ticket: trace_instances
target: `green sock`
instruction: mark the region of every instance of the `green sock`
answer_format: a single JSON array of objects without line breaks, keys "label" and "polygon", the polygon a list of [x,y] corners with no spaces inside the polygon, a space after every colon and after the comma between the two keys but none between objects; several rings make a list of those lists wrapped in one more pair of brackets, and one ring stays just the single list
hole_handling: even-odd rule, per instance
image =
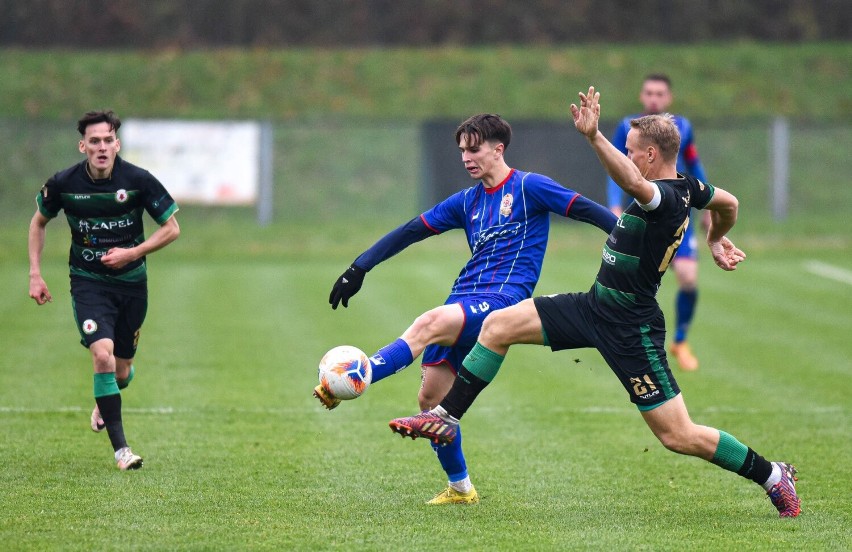
[{"label": "green sock", "polygon": [[118,387],[114,372],[110,373],[94,373],[94,397],[97,398],[106,396],[119,394],[119,387]]},{"label": "green sock", "polygon": [[463,365],[469,372],[485,382],[490,383],[496,375],[505,357],[489,349],[477,342],[471,351],[464,360]]},{"label": "green sock", "polygon": [[122,379],[116,378],[118,389],[125,389],[130,383],[133,379],[135,374],[135,366],[131,365],[127,379]]},{"label": "green sock", "polygon": [[720,430],[720,437],[718,445],[711,462],[723,468],[736,473],[743,467],[748,453],[748,447],[741,443],[733,436],[725,432]]}]

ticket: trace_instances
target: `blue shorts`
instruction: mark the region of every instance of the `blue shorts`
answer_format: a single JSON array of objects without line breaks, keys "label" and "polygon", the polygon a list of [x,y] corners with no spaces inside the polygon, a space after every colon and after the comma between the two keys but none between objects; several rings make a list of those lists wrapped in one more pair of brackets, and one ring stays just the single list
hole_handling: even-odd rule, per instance
[{"label": "blue shorts", "polygon": [[462,307],[465,317],[463,326],[454,344],[450,346],[432,345],[427,346],[422,356],[422,366],[435,366],[446,362],[455,374],[456,374],[464,359],[476,343],[480,330],[485,319],[491,312],[511,306],[518,302],[514,297],[501,294],[485,293],[487,294],[462,294],[449,296],[444,304],[458,304]]},{"label": "blue shorts", "polygon": [[685,259],[698,260],[698,244],[697,239],[693,230],[693,220],[691,220],[689,225],[684,233],[682,241],[675,255],[674,259]]}]

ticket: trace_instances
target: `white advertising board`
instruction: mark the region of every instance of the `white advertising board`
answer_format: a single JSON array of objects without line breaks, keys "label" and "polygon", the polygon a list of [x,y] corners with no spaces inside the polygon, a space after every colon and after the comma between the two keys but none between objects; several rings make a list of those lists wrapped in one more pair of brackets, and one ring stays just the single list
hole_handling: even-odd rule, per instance
[{"label": "white advertising board", "polygon": [[216,205],[251,205],[257,203],[259,179],[260,124],[253,122],[146,120],[130,119],[123,123],[119,133],[122,144],[121,155],[130,162],[147,170],[160,180],[177,202]]}]

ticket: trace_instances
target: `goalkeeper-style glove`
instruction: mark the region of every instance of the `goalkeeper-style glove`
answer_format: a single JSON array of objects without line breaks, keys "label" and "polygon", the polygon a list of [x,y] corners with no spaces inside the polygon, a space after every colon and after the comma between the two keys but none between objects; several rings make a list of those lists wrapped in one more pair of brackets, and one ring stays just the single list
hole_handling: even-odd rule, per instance
[{"label": "goalkeeper-style glove", "polygon": [[359,267],[353,264],[337,279],[331,291],[329,298],[329,302],[333,309],[337,310],[338,304],[342,303],[344,308],[348,308],[348,300],[359,291],[362,285],[366,271]]}]

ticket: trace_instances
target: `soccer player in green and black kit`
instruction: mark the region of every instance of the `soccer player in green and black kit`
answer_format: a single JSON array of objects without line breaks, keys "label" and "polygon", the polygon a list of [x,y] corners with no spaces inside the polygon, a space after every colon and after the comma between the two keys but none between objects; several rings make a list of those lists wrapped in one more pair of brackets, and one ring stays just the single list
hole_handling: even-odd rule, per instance
[{"label": "soccer player in green and black kit", "polygon": [[677,453],[699,457],[762,485],[781,517],[794,517],[800,514],[800,501],[795,490],[795,467],[782,462],[770,462],[726,432],[692,423],[679,388],[666,362],[664,318],[655,297],[662,277],[678,248],[689,221],[691,208],[711,210],[711,220],[706,239],[717,266],[730,272],[746,257],[726,236],[736,221],[738,204],[734,195],[677,172],[676,165],[680,136],[670,115],[649,115],[633,120],[627,138],[627,157],[614,147],[597,128],[600,115],[599,95],[590,86],[588,94],[580,94],[581,106],[571,105],[575,126],[589,141],[610,176],[634,200],[624,212],[603,247],[601,267],[590,292],[537,297],[489,314],[484,323],[476,345],[465,359],[452,388],[436,408],[416,416],[394,419],[389,426],[405,436],[428,438],[436,442],[453,442],[456,424],[480,393],[495,377],[511,345],[520,343],[548,345],[555,350],[595,347],[619,379],[649,427],[665,447]]},{"label": "soccer player in green and black kit", "polygon": [[[86,160],[54,175],[46,182],[37,198],[37,209],[30,224],[28,243],[30,266],[29,294],[40,306],[53,299],[41,274],[41,260],[47,223],[64,210],[72,235],[69,261],[73,312],[83,345],[90,349],[94,367],[94,393],[96,405],[91,418],[92,429],[97,432],[107,429],[119,470],[141,469],[144,460],[130,449],[125,438],[122,422],[120,389],[125,388],[134,376],[133,360],[137,348],[140,330],[147,311],[146,255],[164,247],[176,239],[181,231],[175,217],[178,206],[160,182],[148,172],[121,159],[118,155],[121,143],[116,134],[122,122],[112,111],[94,111],[86,113],[78,122],[79,151],[86,155]],[[142,216],[144,210],[160,225],[146,241],[144,235]]]}]

